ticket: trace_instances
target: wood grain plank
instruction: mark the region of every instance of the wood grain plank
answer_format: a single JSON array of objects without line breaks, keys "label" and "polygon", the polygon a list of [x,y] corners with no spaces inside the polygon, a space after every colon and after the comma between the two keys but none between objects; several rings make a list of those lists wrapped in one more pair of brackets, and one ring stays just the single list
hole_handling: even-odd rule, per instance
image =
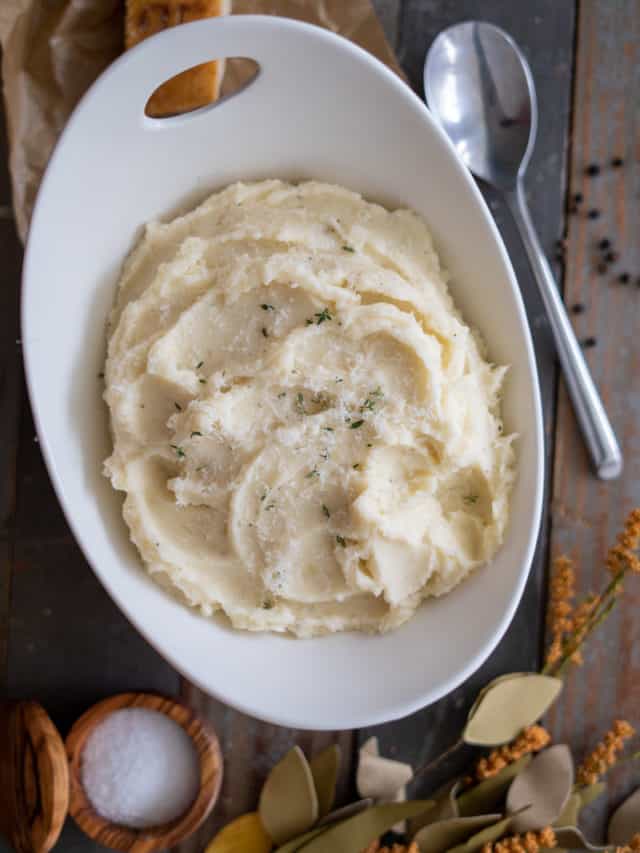
[{"label": "wood grain plank", "polygon": [[[506,4],[497,0],[488,0],[482,4],[482,18],[504,28],[521,46],[530,62],[539,95],[540,117],[538,137],[526,184],[533,219],[538,228],[542,244],[551,256],[554,244],[564,229],[565,156],[569,131],[575,10],[573,0],[538,0],[525,4]],[[463,685],[444,700],[402,721],[362,731],[359,736],[360,743],[373,733],[379,736],[382,752],[415,763],[423,763],[457,738],[471,702],[478,689],[495,675],[508,671],[535,667],[538,661],[543,631],[542,611],[545,598],[545,577],[548,519],[545,514],[538,547],[529,580],[520,606],[508,632],[486,664]],[[548,494],[555,403],[556,363],[549,326],[518,236],[505,206],[495,194],[485,190],[485,195],[506,243],[523,293],[532,332],[540,376],[547,445],[547,490]],[[478,4],[472,0],[443,4],[435,0],[405,0],[400,26],[399,58],[414,88],[422,95],[422,69],[427,48],[442,29],[457,22],[478,17]],[[464,764],[467,756],[464,752],[448,763],[441,774],[424,779],[418,793],[425,793],[438,783],[441,777]],[[452,626],[452,641],[457,630],[464,630],[463,626]],[[424,654],[438,653],[428,648]]]},{"label": "wood grain plank", "polygon": [[177,675],[132,627],[98,582],[70,534],[61,539],[18,540],[16,544],[11,621],[11,651],[9,663],[8,691],[11,698],[35,697],[44,705],[63,733],[88,706],[113,693],[129,690],[157,691],[171,695],[179,692]]},{"label": "wood grain plank", "polygon": [[[602,483],[592,477],[566,394],[562,390],[559,399],[552,519],[552,552],[571,554],[579,565],[579,591],[598,590],[606,579],[602,561],[628,509],[640,503],[640,357],[637,338],[640,325],[640,119],[640,3],[612,4],[604,0],[582,0],[579,6],[576,65],[574,126],[571,153],[571,193],[582,192],[586,198],[580,215],[570,216],[567,232],[566,301],[585,304],[587,311],[574,319],[578,337],[597,336],[598,346],[588,351],[588,360],[622,445],[625,461],[624,476],[616,482]],[[640,724],[640,631],[636,617],[640,607],[640,582],[632,578],[617,610],[586,649],[584,669],[571,672],[564,695],[549,717],[555,739],[571,741],[578,756],[590,750],[616,716]],[[586,826],[595,839],[601,833],[607,812],[637,783],[637,770],[624,765],[612,774],[609,793],[598,800],[587,815]],[[597,275],[597,241],[605,236],[613,241],[621,259],[603,275]],[[585,177],[585,167],[592,163],[603,164],[602,173],[591,181]],[[616,154],[625,158],[625,168],[613,169],[607,164]],[[625,270],[632,274],[632,283],[625,286],[615,280]],[[592,208],[602,211],[599,219],[590,220],[585,213]]]}]

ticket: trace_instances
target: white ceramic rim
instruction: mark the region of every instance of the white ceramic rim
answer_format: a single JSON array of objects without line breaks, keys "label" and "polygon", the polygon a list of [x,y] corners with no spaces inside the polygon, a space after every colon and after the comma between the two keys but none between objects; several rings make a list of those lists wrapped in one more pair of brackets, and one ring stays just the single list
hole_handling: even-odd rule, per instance
[{"label": "white ceramic rim", "polygon": [[[422,691],[413,701],[389,702],[383,712],[342,717],[337,702],[335,717],[321,723],[316,719],[313,724],[284,708],[280,714],[265,714],[248,702],[240,702],[221,687],[213,691],[201,678],[139,626],[134,606],[116,596],[111,590],[108,575],[91,556],[91,545],[74,516],[73,508],[66,499],[64,483],[56,465],[54,453],[48,441],[40,407],[34,391],[35,381],[29,353],[29,315],[27,307],[27,291],[32,261],[31,244],[27,241],[22,275],[21,322],[27,388],[39,441],[50,478],[68,524],[87,561],[109,595],[130,622],[145,639],[174,669],[207,694],[246,714],[272,724],[298,729],[331,730],[368,727],[396,720],[422,709],[448,695],[478,669],[494,650],[506,632],[522,596],[536,546],[541,519],[544,484],[544,436],[538,374],[530,332],[524,334],[522,340],[530,372],[534,378],[534,398],[535,422],[532,426],[532,437],[536,455],[535,480],[532,484],[534,511],[520,571],[510,601],[494,631],[465,665],[453,672],[448,680],[436,687]],[[347,39],[322,28],[296,20],[265,15],[241,15],[234,19],[248,26],[257,23],[263,27],[285,28],[332,42],[368,66],[375,74],[384,76],[396,95],[421,114],[423,122],[449,151],[456,168],[481,210],[510,282],[519,318],[526,333],[529,328],[523,301],[509,257],[497,227],[477,186],[446,135],[425,105],[405,82],[374,56]],[[63,131],[50,160],[33,211],[32,224],[38,221],[42,191],[46,186],[50,171],[60,156],[69,129],[69,122]],[[114,61],[92,85],[75,108],[72,118],[82,112],[95,87],[121,64],[127,62],[129,51]],[[170,30],[154,36],[132,49],[139,52],[161,39],[170,44],[172,35]],[[181,27],[198,27],[203,22],[195,22]]]}]

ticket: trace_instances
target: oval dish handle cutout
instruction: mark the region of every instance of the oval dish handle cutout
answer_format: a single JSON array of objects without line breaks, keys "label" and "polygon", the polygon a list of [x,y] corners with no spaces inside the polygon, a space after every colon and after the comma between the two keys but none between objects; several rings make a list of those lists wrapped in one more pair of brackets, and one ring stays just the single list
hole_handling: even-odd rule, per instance
[{"label": "oval dish handle cutout", "polygon": [[260,66],[255,60],[243,57],[220,58],[196,65],[174,76],[160,84],[150,96],[145,107],[145,116],[161,121],[165,119],[214,107],[243,91],[256,79],[260,71]]}]

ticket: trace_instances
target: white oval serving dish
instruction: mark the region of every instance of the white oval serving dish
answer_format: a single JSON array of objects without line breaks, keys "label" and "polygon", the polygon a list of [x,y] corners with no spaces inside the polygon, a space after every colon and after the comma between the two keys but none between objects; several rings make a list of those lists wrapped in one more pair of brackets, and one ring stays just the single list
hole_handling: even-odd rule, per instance
[{"label": "white oval serving dish", "polygon": [[[75,110],[48,166],[33,216],[24,265],[23,338],[28,384],[41,444],[54,486],[77,540],[101,582],[139,631],[187,678],[216,697],[251,715],[286,726],[317,729],[354,728],[399,718],[449,693],[483,662],[504,633],[522,593],[537,536],[542,498],[543,438],[536,367],[521,297],[503,243],[477,188],[422,102],[386,67],[353,44],[329,32],[297,22],[272,17],[234,16],[187,25],[160,34],[125,54],[100,77]],[[222,619],[206,619],[179,603],[146,576],[121,516],[121,498],[102,475],[102,462],[110,451],[107,411],[101,399],[106,320],[121,264],[147,220],[170,215],[233,181],[268,177],[313,178],[342,184],[391,207],[408,206],[425,216],[445,265],[451,272],[453,294],[466,319],[484,334],[493,361],[512,365],[503,396],[506,429],[517,433],[518,472],[507,539],[495,559],[446,597],[425,603],[409,624],[387,635],[342,634],[308,640],[233,631]],[[259,76],[246,90],[215,106],[158,123],[144,115],[144,104],[159,82],[192,65],[220,56],[251,56],[262,66]]]}]

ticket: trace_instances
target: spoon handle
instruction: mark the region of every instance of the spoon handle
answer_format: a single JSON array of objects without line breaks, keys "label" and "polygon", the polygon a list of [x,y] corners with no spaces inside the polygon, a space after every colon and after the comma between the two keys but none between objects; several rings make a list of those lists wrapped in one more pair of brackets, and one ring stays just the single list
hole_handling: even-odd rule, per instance
[{"label": "spoon handle", "polygon": [[516,190],[506,194],[507,201],[520,233],[549,319],[564,377],[583,436],[597,476],[602,480],[614,479],[620,475],[623,465],[622,455],[610,422],[568,317],[553,275],[541,247],[526,204],[522,181],[518,181]]}]

